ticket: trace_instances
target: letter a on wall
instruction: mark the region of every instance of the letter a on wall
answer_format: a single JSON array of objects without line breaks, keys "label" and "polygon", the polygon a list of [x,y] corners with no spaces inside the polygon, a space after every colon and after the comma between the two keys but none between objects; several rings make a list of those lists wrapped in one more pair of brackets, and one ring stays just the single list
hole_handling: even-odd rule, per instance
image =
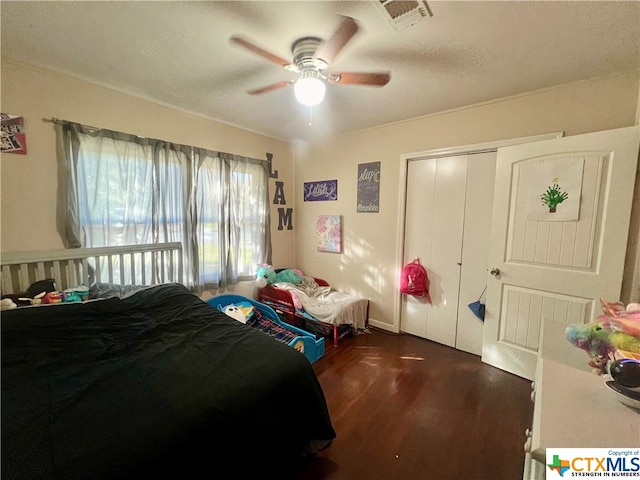
[{"label": "letter a on wall", "polygon": [[286,201],[284,193],[284,182],[275,181],[275,185],[276,187],[273,200],[273,204],[275,204],[286,205]]}]

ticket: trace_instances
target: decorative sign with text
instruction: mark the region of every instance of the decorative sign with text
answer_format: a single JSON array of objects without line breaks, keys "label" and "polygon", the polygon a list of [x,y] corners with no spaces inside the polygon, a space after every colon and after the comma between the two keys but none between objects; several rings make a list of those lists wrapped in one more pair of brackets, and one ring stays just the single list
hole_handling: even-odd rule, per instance
[{"label": "decorative sign with text", "polygon": [[311,182],[304,182],[304,201],[326,201],[337,200],[338,196],[338,182],[336,178],[335,180],[330,180]]},{"label": "decorative sign with text", "polygon": [[380,162],[373,162],[358,165],[357,192],[357,212],[370,213],[375,213],[379,212],[379,198],[380,176]]},{"label": "decorative sign with text", "polygon": [[24,118],[19,116],[10,115],[5,113],[0,113],[1,127],[1,153],[7,153],[26,154],[27,152],[25,128],[24,127]]},{"label": "decorative sign with text", "polygon": [[[292,222],[292,216],[293,208],[283,208],[281,206],[278,210],[279,223],[277,229],[283,231],[285,224],[288,231],[293,229]],[[274,194],[273,203],[275,205],[286,205],[286,200],[284,192],[284,182],[276,181],[275,184],[276,189]]]}]

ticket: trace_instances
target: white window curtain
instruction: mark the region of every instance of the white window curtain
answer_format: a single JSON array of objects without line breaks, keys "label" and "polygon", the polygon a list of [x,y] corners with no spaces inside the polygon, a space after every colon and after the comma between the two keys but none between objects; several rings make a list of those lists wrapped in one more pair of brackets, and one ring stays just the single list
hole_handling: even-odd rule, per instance
[{"label": "white window curtain", "polygon": [[219,287],[254,278],[257,265],[271,260],[269,227],[268,174],[264,162],[235,155],[154,140],[102,129],[96,129],[69,122],[56,124],[60,170],[59,228],[70,247],[126,246],[180,241],[183,246],[186,284],[196,290]]}]

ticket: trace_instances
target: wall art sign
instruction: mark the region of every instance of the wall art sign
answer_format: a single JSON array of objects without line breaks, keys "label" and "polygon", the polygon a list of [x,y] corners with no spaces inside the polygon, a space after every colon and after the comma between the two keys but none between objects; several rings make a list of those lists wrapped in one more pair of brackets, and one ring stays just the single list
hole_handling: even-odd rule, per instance
[{"label": "wall art sign", "polygon": [[6,153],[27,154],[26,137],[24,126],[24,118],[4,113],[0,113],[0,126],[1,152]]},{"label": "wall art sign", "polygon": [[342,215],[319,215],[317,221],[317,236],[318,238],[317,251],[323,252],[342,253]]},{"label": "wall art sign", "polygon": [[380,176],[380,162],[358,164],[357,193],[357,212],[370,213],[375,213],[379,212],[379,198]]},{"label": "wall art sign", "polygon": [[337,200],[338,196],[338,183],[337,179],[332,180],[309,182],[304,182],[304,201],[330,201]]},{"label": "wall art sign", "polygon": [[[278,217],[279,221],[277,229],[282,231],[286,225],[287,230],[293,230],[292,221],[292,216],[293,208],[288,208],[278,207]],[[286,205],[286,200],[284,190],[284,182],[276,181],[275,184],[275,191],[273,201],[273,205]]]},{"label": "wall art sign", "polygon": [[528,202],[527,220],[554,221],[579,221],[579,210],[584,162],[580,157],[572,159],[561,159],[556,163],[533,164],[527,176],[528,192],[527,196]]}]

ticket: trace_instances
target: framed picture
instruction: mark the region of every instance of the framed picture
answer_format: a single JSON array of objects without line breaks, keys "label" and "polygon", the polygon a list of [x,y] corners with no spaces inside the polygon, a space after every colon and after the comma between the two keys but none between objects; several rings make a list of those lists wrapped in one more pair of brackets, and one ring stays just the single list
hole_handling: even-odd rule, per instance
[{"label": "framed picture", "polygon": [[380,177],[380,162],[358,164],[357,193],[357,212],[370,213],[375,213],[379,212],[379,199]]},{"label": "framed picture", "polygon": [[338,179],[330,180],[311,182],[304,182],[304,201],[330,201],[337,200],[338,196]]},{"label": "framed picture", "polygon": [[317,236],[318,238],[317,251],[323,252],[342,253],[342,215],[319,215],[317,221]]}]

